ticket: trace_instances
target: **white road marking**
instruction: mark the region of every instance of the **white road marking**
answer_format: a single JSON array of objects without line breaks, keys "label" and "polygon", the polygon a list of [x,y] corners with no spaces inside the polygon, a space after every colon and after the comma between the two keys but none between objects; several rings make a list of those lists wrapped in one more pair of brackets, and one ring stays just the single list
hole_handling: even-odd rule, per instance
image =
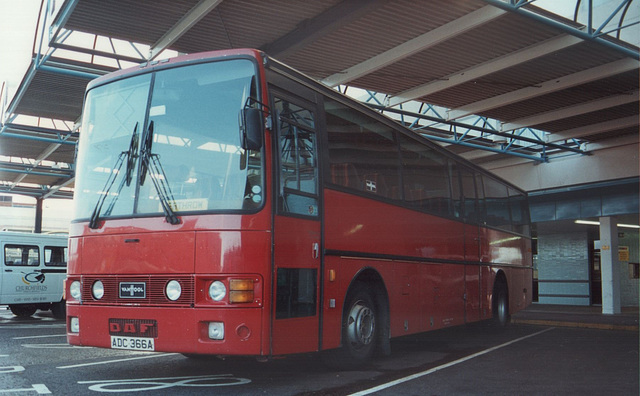
[{"label": "white road marking", "polygon": [[38,349],[69,349],[84,348],[86,347],[71,345],[67,343],[61,343],[59,344],[22,344],[21,346],[25,348]]},{"label": "white road marking", "polygon": [[60,366],[56,368],[60,369],[64,369],[77,368],[98,365],[115,363],[120,362],[136,360],[153,358],[171,356],[178,355],[178,353],[166,353],[164,354],[156,354],[144,356],[140,356],[128,358],[116,359],[112,360],[95,362],[79,364],[66,366]]},{"label": "white road marking", "polygon": [[8,329],[33,329],[54,328],[66,328],[66,324],[59,324],[37,325],[5,325],[3,324],[0,328],[1,329],[3,330]]},{"label": "white road marking", "polygon": [[421,377],[428,375],[446,368],[451,367],[464,362],[489,353],[502,348],[524,340],[533,337],[540,335],[556,328],[552,327],[502,344],[473,354],[431,369],[418,373],[365,390],[351,394],[350,396],[362,396],[371,394]]},{"label": "white road marking", "polygon": [[21,372],[25,370],[26,369],[22,366],[6,366],[4,367],[0,367],[0,374],[10,373],[15,372]]},{"label": "white road marking", "polygon": [[11,338],[14,340],[33,339],[40,338],[59,337],[66,337],[66,334],[57,334],[55,335],[45,335],[33,336],[15,337]]},{"label": "white road marking", "polygon": [[0,393],[6,393],[27,392],[34,391],[38,393],[39,394],[51,394],[51,393],[47,387],[43,384],[31,384],[32,388],[13,389],[1,390],[0,389]]},{"label": "white road marking", "polygon": [[220,374],[216,375],[209,375],[178,377],[146,378],[111,380],[83,381],[78,381],[78,384],[93,384],[88,388],[93,391],[115,393],[113,392],[126,393],[141,391],[157,390],[175,387],[209,387],[230,386],[248,384],[251,380],[244,378],[236,378],[231,374]]}]

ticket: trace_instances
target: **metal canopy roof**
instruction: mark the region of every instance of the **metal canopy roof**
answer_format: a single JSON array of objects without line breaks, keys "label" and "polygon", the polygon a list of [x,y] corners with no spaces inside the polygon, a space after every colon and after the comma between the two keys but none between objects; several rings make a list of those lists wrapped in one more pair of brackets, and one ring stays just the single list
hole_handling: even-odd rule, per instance
[{"label": "metal canopy roof", "polygon": [[[47,33],[48,51],[35,50],[32,65],[1,120],[0,155],[23,159],[0,162],[0,192],[20,192],[40,196],[71,196],[60,187],[72,187],[75,145],[84,89],[89,80],[128,63],[153,59],[165,49],[186,53],[241,47],[257,48],[328,85],[364,89],[371,104],[475,162],[493,161],[510,153],[529,160],[547,161],[557,155],[588,153],[589,144],[607,145],[638,140],[639,76],[638,47],[616,39],[602,31],[615,21],[624,26],[624,17],[633,0],[624,0],[604,25],[590,28],[535,7],[530,1],[473,0],[318,0],[307,2],[268,0],[177,0],[135,1],[65,0]],[[64,128],[41,128],[16,123],[17,114],[67,121]],[[68,38],[77,31],[96,35],[92,47],[71,44]],[[132,43],[134,55],[117,50],[114,39]],[[86,56],[82,61],[53,57],[64,51]],[[98,36],[110,39],[111,50],[97,49]],[[96,58],[118,62],[111,66],[97,66]],[[47,12],[54,3],[46,0]]]}]

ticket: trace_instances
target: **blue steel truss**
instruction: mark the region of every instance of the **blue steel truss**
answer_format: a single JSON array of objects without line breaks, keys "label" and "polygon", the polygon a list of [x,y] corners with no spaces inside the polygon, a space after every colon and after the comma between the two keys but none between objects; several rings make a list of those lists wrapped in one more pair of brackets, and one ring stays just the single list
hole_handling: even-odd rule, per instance
[{"label": "blue steel truss", "polygon": [[[595,23],[595,16],[593,0],[575,0],[573,21],[583,26],[570,25],[558,20],[537,12],[526,6],[535,5],[536,0],[483,0],[487,3],[496,7],[534,19],[540,22],[554,27],[585,40],[594,41],[623,53],[635,59],[640,59],[640,54],[637,48],[632,48],[607,38],[612,37],[621,39],[621,33],[626,29],[638,25],[640,21],[626,21],[634,0],[619,0],[619,4],[611,10],[608,16],[603,15],[603,21],[598,27]],[[580,20],[580,7],[586,5],[587,14],[584,23]],[[603,10],[599,8],[598,13],[602,15]],[[635,0],[635,7],[638,7],[638,0]],[[637,42],[631,44],[637,47]]]},{"label": "blue steel truss", "polygon": [[[509,155],[539,162],[548,162],[552,156],[556,158],[567,155],[587,154],[579,140],[569,139],[563,144],[545,142],[545,132],[531,128],[522,128],[507,132],[498,131],[494,125],[498,122],[481,116],[466,117],[465,122],[451,121],[440,115],[440,109],[436,106],[425,103],[420,103],[418,112],[405,111],[402,104],[396,107],[385,106],[378,93],[366,90],[367,98],[361,101],[366,105],[382,113],[386,113],[407,127],[431,140],[483,150],[499,154]],[[348,92],[348,87],[344,87],[343,93]]]}]

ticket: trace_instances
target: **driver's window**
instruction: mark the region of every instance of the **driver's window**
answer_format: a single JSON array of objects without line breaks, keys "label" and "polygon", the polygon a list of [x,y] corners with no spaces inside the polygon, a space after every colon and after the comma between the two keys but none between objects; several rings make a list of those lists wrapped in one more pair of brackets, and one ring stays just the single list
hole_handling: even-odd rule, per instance
[{"label": "driver's window", "polygon": [[274,101],[274,110],[278,136],[278,148],[280,160],[279,185],[279,200],[278,205],[279,212],[318,217],[318,180],[317,147],[314,116],[310,110],[284,99],[276,97]]}]

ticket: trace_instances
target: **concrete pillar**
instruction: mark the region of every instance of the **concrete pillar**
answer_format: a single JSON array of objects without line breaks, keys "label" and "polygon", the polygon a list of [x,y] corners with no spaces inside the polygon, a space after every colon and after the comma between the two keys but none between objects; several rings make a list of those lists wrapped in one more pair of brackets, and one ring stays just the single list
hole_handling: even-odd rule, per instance
[{"label": "concrete pillar", "polygon": [[36,198],[36,211],[35,216],[34,233],[41,233],[42,231],[42,227],[43,205],[43,199],[41,198]]},{"label": "concrete pillar", "polygon": [[618,260],[618,239],[616,217],[600,217],[601,268],[602,286],[602,314],[614,314],[621,313],[620,278],[620,272]]}]

